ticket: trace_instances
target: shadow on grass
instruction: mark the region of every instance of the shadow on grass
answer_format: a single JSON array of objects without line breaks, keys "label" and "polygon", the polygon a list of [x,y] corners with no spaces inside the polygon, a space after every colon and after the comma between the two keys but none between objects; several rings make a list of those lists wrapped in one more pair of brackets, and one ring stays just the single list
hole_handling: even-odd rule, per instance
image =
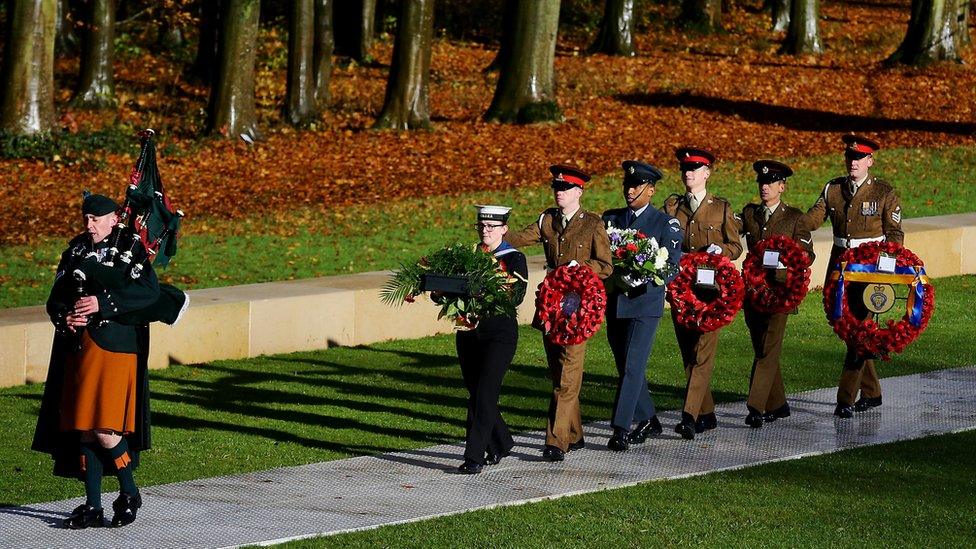
[{"label": "shadow on grass", "polygon": [[618,94],[615,98],[623,103],[631,105],[663,107],[685,107],[730,116],[735,116],[751,122],[775,125],[798,130],[835,133],[846,132],[872,133],[886,131],[910,131],[970,135],[976,132],[976,124],[972,123],[908,119],[899,119],[843,114],[819,110],[773,105],[756,101],[735,100],[687,93],[658,93],[640,93]]}]

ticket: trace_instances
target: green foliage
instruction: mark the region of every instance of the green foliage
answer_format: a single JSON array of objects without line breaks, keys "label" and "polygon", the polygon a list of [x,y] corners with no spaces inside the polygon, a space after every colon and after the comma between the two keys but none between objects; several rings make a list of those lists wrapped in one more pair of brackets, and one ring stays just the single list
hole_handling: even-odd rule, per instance
[{"label": "green foliage", "polygon": [[46,162],[59,161],[66,163],[81,161],[90,161],[106,153],[122,153],[131,152],[133,128],[127,125],[117,125],[89,133],[56,132],[45,135],[22,136],[0,132],[0,158],[23,158],[41,160]]},{"label": "green foliage", "polygon": [[390,279],[381,291],[381,300],[388,305],[397,306],[421,293],[422,282],[425,275],[461,276],[467,279],[470,296],[439,296],[436,301],[441,305],[440,318],[450,318],[461,317],[470,321],[480,318],[503,315],[515,317],[516,307],[513,301],[512,280],[502,271],[493,255],[482,251],[476,246],[457,243],[430,252],[414,263],[402,265],[400,269],[392,274]]},{"label": "green foliage", "polygon": [[143,49],[137,44],[137,38],[127,33],[124,32],[117,34],[114,40],[115,54],[119,59],[130,58],[135,58],[143,54]]}]

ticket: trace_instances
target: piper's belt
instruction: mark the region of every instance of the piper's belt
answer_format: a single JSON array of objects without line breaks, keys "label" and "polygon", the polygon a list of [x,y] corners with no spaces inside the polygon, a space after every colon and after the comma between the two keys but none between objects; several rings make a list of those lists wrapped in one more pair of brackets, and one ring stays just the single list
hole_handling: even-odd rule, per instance
[{"label": "piper's belt", "polygon": [[883,236],[863,238],[843,238],[834,236],[834,245],[841,248],[854,248],[864,243],[871,242],[880,242],[885,241],[885,237]]}]

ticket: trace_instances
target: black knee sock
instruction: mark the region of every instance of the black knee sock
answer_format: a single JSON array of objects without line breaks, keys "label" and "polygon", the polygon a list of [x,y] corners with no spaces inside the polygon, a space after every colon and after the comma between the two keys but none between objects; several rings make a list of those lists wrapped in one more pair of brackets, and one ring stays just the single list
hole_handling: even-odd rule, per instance
[{"label": "black knee sock", "polygon": [[103,468],[99,453],[101,449],[97,442],[83,442],[81,445],[81,455],[83,460],[84,472],[84,480],[86,496],[86,504],[98,509],[102,507],[101,498],[101,492],[103,473]]},{"label": "black knee sock", "polygon": [[135,483],[130,465],[131,458],[128,451],[128,446],[125,438],[122,438],[118,445],[108,450],[117,471],[117,476],[120,486],[120,492],[135,495],[139,492]]}]

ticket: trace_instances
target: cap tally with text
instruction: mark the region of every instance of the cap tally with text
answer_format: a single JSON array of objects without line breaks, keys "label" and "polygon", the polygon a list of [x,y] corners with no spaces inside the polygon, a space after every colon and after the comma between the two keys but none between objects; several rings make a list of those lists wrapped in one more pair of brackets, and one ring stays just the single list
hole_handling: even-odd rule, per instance
[{"label": "cap tally with text", "polygon": [[631,187],[646,184],[655,185],[663,176],[662,172],[653,165],[633,160],[627,160],[622,163],[622,167],[624,171],[624,176],[623,185]]},{"label": "cap tally with text", "polygon": [[506,224],[512,208],[503,206],[491,205],[477,205],[473,206],[477,209],[477,221],[497,221]]},{"label": "cap tally with text", "polygon": [[757,174],[757,183],[764,184],[779,181],[785,181],[787,177],[793,175],[793,170],[785,164],[774,160],[760,160],[753,163],[753,168]]},{"label": "cap tally with text", "polygon": [[694,147],[683,147],[676,149],[675,154],[682,168],[696,169],[702,166],[707,166],[711,167],[715,161],[715,155],[711,152],[705,149]]},{"label": "cap tally with text", "polygon": [[855,159],[860,159],[872,154],[880,149],[880,145],[874,140],[858,135],[852,133],[843,135],[842,139],[846,146],[845,151],[845,155]]},{"label": "cap tally with text", "polygon": [[118,210],[118,204],[110,198],[99,194],[92,194],[88,193],[83,195],[82,212],[83,215],[88,215],[101,216]]},{"label": "cap tally with text", "polygon": [[567,190],[575,186],[580,188],[584,188],[586,182],[590,181],[590,176],[582,170],[571,166],[563,165],[552,165],[549,169],[552,175],[552,188],[556,190]]}]

